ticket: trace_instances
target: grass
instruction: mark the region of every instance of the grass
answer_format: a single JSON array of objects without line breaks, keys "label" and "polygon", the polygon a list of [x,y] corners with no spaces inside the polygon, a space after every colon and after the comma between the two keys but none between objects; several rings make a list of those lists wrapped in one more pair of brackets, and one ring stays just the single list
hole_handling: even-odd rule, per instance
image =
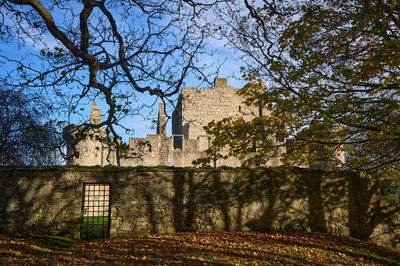
[{"label": "grass", "polygon": [[101,217],[83,217],[82,234],[82,238],[86,240],[104,238],[108,237],[109,218],[107,216],[105,217],[99,216]]},{"label": "grass", "polygon": [[161,234],[143,234],[111,239],[91,241],[79,241],[66,238],[37,236],[14,236],[0,235],[0,263],[17,265],[24,264],[98,264],[102,265],[115,264],[124,265],[128,264],[151,265],[167,264],[172,265],[180,264],[191,265],[208,264],[219,265],[273,265],[277,264],[296,265],[400,265],[400,252],[354,239],[318,233],[255,233],[233,232],[191,233]]}]

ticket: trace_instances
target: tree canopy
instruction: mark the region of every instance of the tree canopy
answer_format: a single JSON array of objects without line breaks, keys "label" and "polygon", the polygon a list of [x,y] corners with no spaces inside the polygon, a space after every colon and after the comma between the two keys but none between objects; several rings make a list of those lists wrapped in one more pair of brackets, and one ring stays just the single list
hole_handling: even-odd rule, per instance
[{"label": "tree canopy", "polygon": [[[204,68],[196,65],[199,54],[204,53],[204,45],[205,31],[196,25],[193,19],[214,2],[173,0],[169,1],[131,1],[127,0],[119,1],[110,0],[106,1],[88,0],[65,1],[51,0],[1,0],[0,5],[0,31],[3,40],[31,44],[40,50],[36,53],[27,55],[17,59],[14,54],[2,54],[0,60],[16,67],[7,73],[2,73],[3,83],[12,88],[23,88],[31,94],[42,95],[51,98],[53,111],[64,115],[64,119],[56,118],[68,124],[71,114],[80,112],[81,103],[96,99],[104,102],[109,106],[102,124],[94,125],[83,123],[84,129],[91,127],[106,127],[108,132],[113,136],[114,144],[118,145],[116,127],[119,126],[127,130],[131,129],[119,122],[127,116],[140,115],[143,108],[152,105],[158,98],[167,103],[171,96],[177,94],[184,80],[190,73],[202,80],[208,77],[203,73]],[[136,100],[143,94],[154,96],[153,100],[135,104]]]},{"label": "tree canopy", "polygon": [[[299,1],[231,1],[218,11],[222,22],[216,29],[242,57],[247,64],[242,68],[243,77],[250,82],[239,92],[246,97],[247,104],[259,105],[269,111],[251,121],[243,121],[239,117],[211,123],[207,130],[214,138],[213,145],[208,152],[212,158],[228,146],[230,155],[244,158],[246,165],[263,165],[268,158],[285,148],[282,161],[286,165],[300,165],[309,164],[322,159],[330,161],[332,166],[363,171],[379,170],[388,167],[398,167],[400,159],[400,82],[399,78],[400,48],[400,2],[379,0],[369,1],[347,0],[327,1],[321,0]],[[341,151],[346,153],[346,164],[342,164],[335,156]],[[272,141],[271,135],[281,139],[285,137],[287,142]]]},{"label": "tree canopy", "polygon": [[5,88],[1,88],[0,93],[0,165],[57,165],[61,163],[62,159],[58,151],[60,139],[57,137],[56,130],[53,124],[47,120],[46,108],[40,105],[35,98],[29,97],[18,91]]}]

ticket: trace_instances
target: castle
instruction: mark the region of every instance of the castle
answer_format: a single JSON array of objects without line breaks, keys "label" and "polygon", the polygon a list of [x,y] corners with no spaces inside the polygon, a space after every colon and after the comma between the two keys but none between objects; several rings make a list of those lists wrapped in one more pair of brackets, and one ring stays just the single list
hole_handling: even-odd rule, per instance
[{"label": "castle", "polygon": [[[159,108],[156,134],[150,134],[143,138],[129,138],[129,148],[120,159],[120,166],[169,166],[182,167],[193,166],[192,161],[206,156],[204,151],[210,147],[210,140],[202,128],[213,120],[218,121],[228,117],[242,116],[247,121],[267,111],[255,106],[246,106],[243,102],[243,97],[237,94],[237,89],[227,85],[227,78],[215,78],[214,87],[206,88],[184,87],[176,107],[172,115],[172,136],[168,138],[166,134],[166,118],[164,104],[160,103]],[[107,138],[105,128],[93,129],[74,145],[73,126],[64,131],[67,144],[68,165],[95,166],[117,165],[116,155],[114,151],[110,151],[109,146],[100,140]],[[221,159],[215,162],[213,166],[226,166],[237,167],[241,165],[241,161],[233,156],[226,159]],[[94,101],[92,103],[90,123],[96,125],[101,123],[102,113]],[[280,158],[275,157],[268,161],[267,166],[280,166]]]}]

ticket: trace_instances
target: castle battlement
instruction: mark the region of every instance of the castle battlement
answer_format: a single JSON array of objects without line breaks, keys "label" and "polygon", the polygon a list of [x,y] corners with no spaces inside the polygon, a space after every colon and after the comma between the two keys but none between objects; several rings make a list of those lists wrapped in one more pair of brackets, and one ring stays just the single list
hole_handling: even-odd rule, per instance
[{"label": "castle battlement", "polygon": [[[128,150],[125,158],[120,159],[123,166],[135,166],[139,165],[150,166],[166,165],[171,166],[191,166],[193,161],[204,156],[204,151],[210,147],[210,140],[202,128],[213,120],[217,121],[230,116],[244,116],[249,119],[257,115],[257,108],[248,107],[243,104],[243,98],[237,94],[237,89],[229,86],[226,78],[215,78],[214,87],[206,88],[186,87],[182,88],[181,97],[172,115],[172,136],[167,139],[166,132],[166,117],[164,104],[160,103],[157,124],[157,130],[156,134],[149,134],[144,138],[130,138]],[[102,165],[115,164],[115,154],[111,154],[112,160],[106,161],[104,153],[108,151],[106,146],[98,138],[107,137],[104,129],[100,128],[95,133],[91,133],[74,147],[76,156],[69,160],[67,164],[92,165]],[[97,125],[101,123],[101,117],[102,111],[97,106],[95,102],[92,103],[90,123]],[[229,159],[219,163],[219,165],[240,166],[240,161],[234,158]],[[73,154],[71,142],[69,146],[70,154]],[[90,137],[90,135],[96,135],[96,137]]]},{"label": "castle battlement", "polygon": [[185,87],[182,88],[182,94],[181,92],[182,97],[191,97],[217,95],[222,93],[223,94],[235,94],[237,90],[232,86],[228,86],[227,79],[225,78],[215,78],[214,83],[214,87],[207,88]]},{"label": "castle battlement", "polygon": [[[268,110],[261,109],[256,106],[245,106],[243,97],[237,94],[238,90],[229,85],[226,78],[216,78],[214,87],[206,88],[183,87],[181,96],[172,115],[172,137],[166,137],[166,117],[164,104],[160,102],[156,134],[149,134],[144,138],[129,138],[129,147],[121,159],[121,166],[172,166],[181,167],[192,166],[193,161],[206,156],[205,152],[210,146],[211,141],[202,128],[212,121],[219,121],[228,117],[242,117],[246,120],[251,120],[256,116],[268,114]],[[75,156],[67,161],[67,165],[80,165],[87,166],[98,165],[102,166],[109,165],[116,165],[116,159],[115,152],[110,150],[107,145],[101,142],[101,138],[107,138],[105,128],[99,128],[91,132],[76,145],[73,151],[73,132],[66,128],[67,153]],[[93,101],[90,122],[97,125],[101,123],[101,111]],[[214,165],[219,166],[223,165],[237,167],[241,165],[241,161],[236,158],[220,159]],[[277,166],[281,164],[279,156],[270,159],[265,166]],[[283,147],[281,151],[285,152],[287,148]],[[282,138],[281,142],[286,141]],[[344,159],[344,155],[340,154]]]}]

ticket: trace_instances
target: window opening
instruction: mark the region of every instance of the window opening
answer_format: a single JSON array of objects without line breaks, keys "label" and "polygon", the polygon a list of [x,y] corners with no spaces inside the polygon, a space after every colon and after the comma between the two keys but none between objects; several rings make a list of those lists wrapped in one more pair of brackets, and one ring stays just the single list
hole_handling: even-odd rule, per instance
[{"label": "window opening", "polygon": [[183,147],[183,140],[182,136],[173,136],[173,148],[176,149],[182,149]]}]

